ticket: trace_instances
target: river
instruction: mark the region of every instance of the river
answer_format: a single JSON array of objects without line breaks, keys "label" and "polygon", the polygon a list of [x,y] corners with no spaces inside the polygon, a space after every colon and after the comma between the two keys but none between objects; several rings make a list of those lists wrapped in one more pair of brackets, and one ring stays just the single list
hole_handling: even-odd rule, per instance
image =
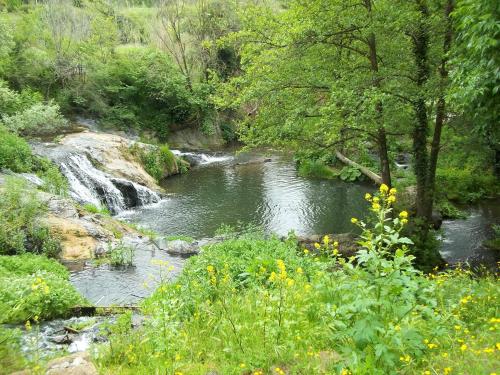
[{"label": "river", "polygon": [[[351,217],[362,217],[366,214],[368,206],[363,197],[366,192],[372,192],[375,187],[370,183],[345,183],[339,180],[319,180],[299,177],[292,159],[285,156],[272,156],[270,161],[265,162],[260,155],[243,154],[236,156],[231,155],[204,157],[209,161],[192,169],[189,173],[167,179],[163,186],[168,193],[160,202],[120,213],[118,218],[152,229],[162,236],[189,236],[195,238],[212,237],[222,224],[243,228],[250,225],[269,233],[284,235],[293,230],[298,235],[330,233],[343,233],[356,230],[350,222]],[[173,276],[181,271],[184,259],[166,254],[150,246],[138,245],[134,262],[135,266],[130,268],[114,268],[107,265],[96,267],[89,265],[72,272],[72,281],[80,292],[92,302],[100,305],[119,304],[134,304],[149,294],[156,283],[160,269],[150,262],[154,259],[168,260],[175,268]],[[498,260],[498,253],[484,248],[481,243],[492,236],[491,223],[500,223],[500,200],[486,202],[473,208],[465,208],[469,214],[466,220],[447,221],[443,222],[441,252],[446,261],[451,264],[469,261],[474,265],[481,264],[494,265]]]}]

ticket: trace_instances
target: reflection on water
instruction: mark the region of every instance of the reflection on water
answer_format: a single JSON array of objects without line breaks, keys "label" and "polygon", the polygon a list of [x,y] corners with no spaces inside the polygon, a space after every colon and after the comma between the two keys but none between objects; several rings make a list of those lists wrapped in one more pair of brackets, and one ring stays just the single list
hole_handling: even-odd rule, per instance
[{"label": "reflection on water", "polygon": [[123,213],[120,217],[145,226],[165,235],[188,235],[196,238],[212,236],[222,223],[230,225],[250,224],[262,227],[264,231],[285,234],[292,230],[301,235],[324,233],[340,233],[354,230],[349,220],[351,216],[362,216],[367,208],[362,196],[373,189],[372,184],[348,184],[340,181],[304,179],[298,176],[293,162],[275,157],[271,162],[237,165],[236,162],[248,156],[240,156],[238,160],[214,165],[198,167],[185,175],[168,179],[164,186],[168,194],[167,198],[155,205]]}]

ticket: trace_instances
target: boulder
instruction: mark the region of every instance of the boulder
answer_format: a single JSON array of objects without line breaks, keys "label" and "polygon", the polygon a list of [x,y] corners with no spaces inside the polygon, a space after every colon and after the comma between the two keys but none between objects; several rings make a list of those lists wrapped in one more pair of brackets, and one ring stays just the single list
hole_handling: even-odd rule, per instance
[{"label": "boulder", "polygon": [[166,245],[166,249],[165,249],[169,254],[180,255],[189,255],[198,254],[199,252],[199,247],[194,243],[190,243],[186,241],[180,240],[174,240],[172,241],[168,241]]},{"label": "boulder", "polygon": [[[356,236],[351,233],[345,233],[341,234],[330,234],[328,235],[332,244],[336,240],[339,244],[339,252],[342,256],[347,257],[353,256],[357,251],[359,247],[356,242]],[[314,248],[314,243],[321,243],[325,235],[310,235],[308,236],[298,236],[297,239],[298,244],[301,249],[305,248],[312,252],[318,251]]]},{"label": "boulder", "polygon": [[45,375],[98,375],[98,372],[95,366],[90,360],[88,353],[84,352],[82,353],[78,353],[60,358],[55,359],[47,363]]}]

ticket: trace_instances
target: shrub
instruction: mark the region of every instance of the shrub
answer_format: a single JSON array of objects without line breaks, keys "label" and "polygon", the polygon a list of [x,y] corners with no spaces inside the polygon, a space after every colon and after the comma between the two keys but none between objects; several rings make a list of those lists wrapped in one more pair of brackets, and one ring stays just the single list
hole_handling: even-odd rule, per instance
[{"label": "shrub", "polygon": [[37,158],[34,163],[34,167],[33,168],[36,172],[38,176],[43,180],[43,184],[40,188],[46,192],[64,197],[68,195],[69,188],[69,184],[67,179],[60,171],[58,166],[49,160],[45,158]]},{"label": "shrub", "polygon": [[161,145],[161,146],[152,148],[148,150],[135,144],[130,147],[129,150],[132,155],[139,159],[147,173],[153,177],[158,181],[160,181],[170,175],[178,173],[179,169],[179,165],[182,165],[181,161],[178,161],[174,154],[170,150],[167,145]]},{"label": "shrub", "polygon": [[110,264],[114,266],[129,266],[133,264],[134,255],[136,250],[131,246],[125,245],[122,241],[117,244],[113,245],[109,244],[108,246],[109,250],[107,255],[109,259]]},{"label": "shrub", "polygon": [[448,199],[462,203],[467,203],[474,202],[480,199],[494,194],[498,192],[498,179],[492,173],[475,171],[467,168],[457,169],[459,168],[441,168],[437,170],[436,185],[438,190],[438,194],[444,196]]},{"label": "shrub", "polygon": [[33,156],[30,147],[26,141],[18,136],[9,132],[7,129],[0,125],[0,169],[9,169],[15,172],[30,172],[33,164]]},{"label": "shrub", "polygon": [[68,122],[62,116],[59,111],[59,105],[51,103],[47,104],[38,103],[23,111],[10,116],[4,116],[3,123],[9,130],[24,136],[36,136],[53,135],[60,131],[67,126]]},{"label": "shrub", "polygon": [[45,213],[45,206],[39,201],[36,191],[28,187],[26,181],[16,178],[7,178],[2,191],[3,198],[0,202],[0,254],[18,254],[27,251],[38,253],[43,253],[52,256],[57,256],[60,250],[59,241],[51,235],[48,229],[40,221],[40,217]]},{"label": "shrub", "polygon": [[299,166],[298,171],[299,176],[316,178],[331,179],[337,177],[337,173],[330,167],[319,161],[312,161],[307,159],[300,162]]},{"label": "shrub", "polygon": [[50,319],[65,316],[70,308],[84,302],[83,298],[78,294],[68,280],[69,274],[63,267],[55,261],[42,256],[24,254],[20,256],[0,256],[0,323],[7,323],[23,322],[32,319]]}]

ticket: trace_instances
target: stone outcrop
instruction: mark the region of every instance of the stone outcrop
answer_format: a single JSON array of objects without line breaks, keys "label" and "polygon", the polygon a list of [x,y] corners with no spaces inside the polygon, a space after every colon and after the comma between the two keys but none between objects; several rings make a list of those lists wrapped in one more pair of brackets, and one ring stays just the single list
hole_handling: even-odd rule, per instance
[{"label": "stone outcrop", "polygon": [[59,144],[73,151],[86,153],[89,157],[99,165],[100,169],[114,176],[135,182],[157,191],[161,190],[154,179],[144,169],[141,164],[130,155],[128,151],[130,146],[135,143],[140,144],[118,135],[85,131],[85,132],[70,134],[61,139]]},{"label": "stone outcrop", "polygon": [[[63,357],[54,359],[50,361],[44,366],[45,370],[43,372],[37,371],[36,374],[42,373],[46,375],[98,375],[97,367],[91,362],[89,354],[85,352],[77,353]],[[29,375],[36,373],[28,369],[10,374],[13,375]]]}]

